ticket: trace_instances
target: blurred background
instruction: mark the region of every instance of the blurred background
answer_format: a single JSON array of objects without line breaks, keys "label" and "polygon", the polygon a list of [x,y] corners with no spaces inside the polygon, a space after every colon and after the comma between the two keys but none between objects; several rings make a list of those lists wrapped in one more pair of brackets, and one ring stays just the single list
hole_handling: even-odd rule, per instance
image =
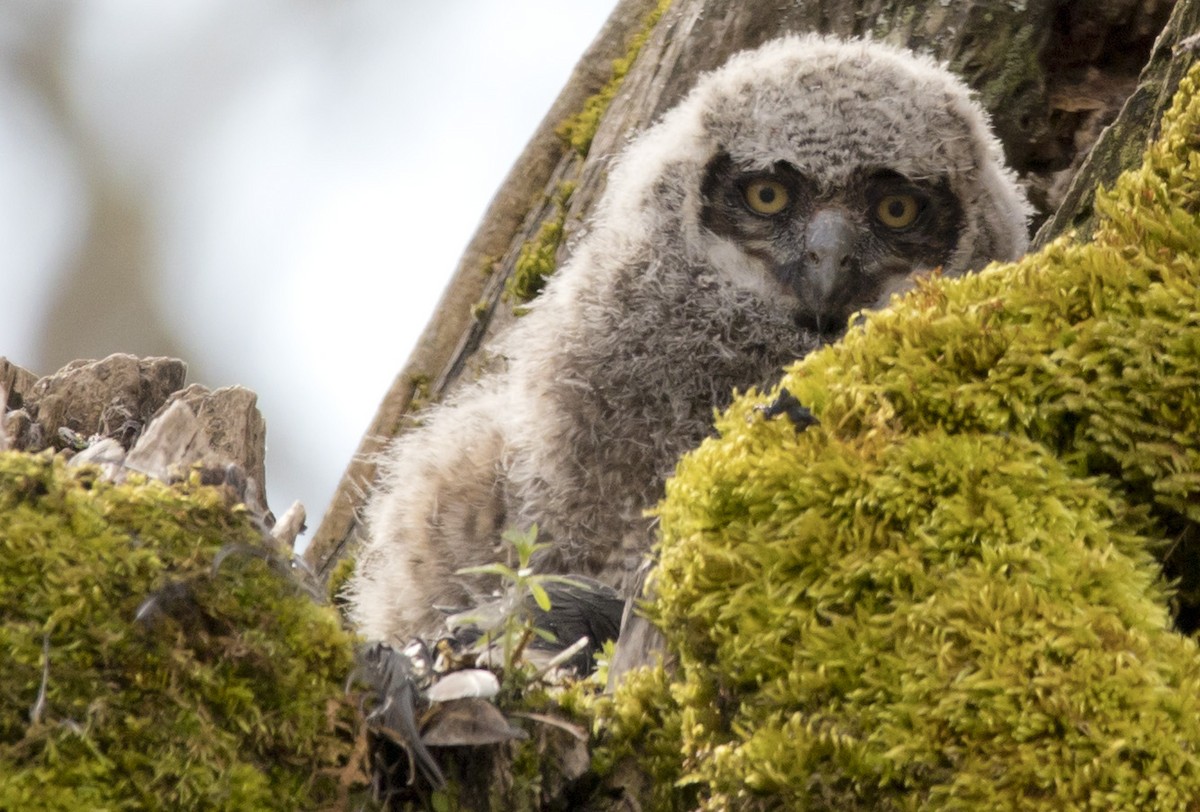
[{"label": "blurred background", "polygon": [[277,512],[299,498],[308,510],[311,534],[385,391],[412,349],[492,195],[608,14],[616,0],[452,0],[436,3],[388,0],[0,0],[0,354],[42,376],[77,358],[100,358],[114,352],[177,356],[189,364],[188,382],[215,388],[239,383],[257,392],[268,427],[267,482],[270,503]]}]

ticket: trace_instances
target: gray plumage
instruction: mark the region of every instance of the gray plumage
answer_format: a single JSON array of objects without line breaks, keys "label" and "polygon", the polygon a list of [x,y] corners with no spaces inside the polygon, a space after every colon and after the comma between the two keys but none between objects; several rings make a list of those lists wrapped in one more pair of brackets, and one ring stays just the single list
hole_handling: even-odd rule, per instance
[{"label": "gray plumage", "polygon": [[430,413],[424,425],[393,444],[366,510],[367,533],[349,591],[353,616],[365,637],[379,639],[435,630],[442,616],[435,606],[462,607],[487,586],[453,574],[458,568],[497,560],[501,530],[537,524],[549,548],[538,562],[540,569],[589,574],[620,588],[626,587],[652,541],[653,527],[643,512],[656,503],[679,455],[698,443],[709,430],[714,409],[727,405],[734,390],[769,385],[785,365],[840,333],[852,312],[881,305],[909,285],[913,274],[939,267],[953,275],[1019,256],[1026,246],[1028,208],[981,111],[963,84],[934,62],[882,44],[808,36],[783,38],[737,56],[699,82],[683,101],[631,144],[616,163],[588,232],[530,310],[499,343],[506,367]]}]

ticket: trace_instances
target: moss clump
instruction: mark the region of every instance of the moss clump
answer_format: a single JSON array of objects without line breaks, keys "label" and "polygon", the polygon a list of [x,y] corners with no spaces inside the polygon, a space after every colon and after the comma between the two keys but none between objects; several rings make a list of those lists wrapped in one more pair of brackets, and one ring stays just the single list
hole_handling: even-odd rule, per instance
[{"label": "moss clump", "polygon": [[[58,458],[8,453],[0,455],[0,682],[0,800],[2,809],[312,809],[344,801],[353,776],[361,775],[352,759],[354,710],[342,686],[352,667],[352,643],[331,609],[315,605],[291,578],[271,569],[262,534],[242,508],[231,508],[221,490],[191,482],[173,486],[142,480],[116,485],[100,479],[93,469],[68,467]],[[231,551],[214,574],[213,559],[222,547]]]},{"label": "moss clump", "polygon": [[329,601],[343,610],[348,603],[346,595],[346,586],[353,575],[357,559],[351,556],[345,556],[337,561],[330,571],[326,582],[325,593]]},{"label": "moss clump", "polygon": [[[661,509],[663,539],[654,613],[680,663],[672,678],[650,672],[624,686],[604,715],[612,759],[652,744],[656,808],[977,809],[1186,809],[1200,796],[1200,656],[1194,641],[1172,629],[1169,601],[1153,552],[1193,545],[1200,516],[1200,151],[1200,67],[1187,78],[1143,164],[1098,198],[1099,229],[1087,245],[1061,240],[1037,255],[960,280],[932,280],[888,312],[871,315],[842,342],[797,364],[781,381],[822,423],[801,433],[784,417],[766,421],[744,397],[717,422],[720,435],[682,462]],[[679,740],[654,746],[650,732],[678,728]]]},{"label": "moss clump", "polygon": [[624,56],[613,60],[611,76],[601,89],[586,100],[582,110],[560,123],[555,132],[564,143],[581,157],[586,157],[600,122],[657,23],[671,4],[671,0],[661,0],[646,17],[640,30],[631,38]]},{"label": "moss clump", "polygon": [[1022,438],[938,432],[843,441],[817,430],[789,438],[790,425],[759,423],[739,431],[740,450],[711,446],[684,465],[663,517],[670,538],[659,578],[663,627],[676,629],[693,697],[680,718],[684,744],[714,809],[763,795],[799,808],[825,796],[835,808],[883,808],[904,798],[912,808],[1009,808],[1038,797],[1045,808],[1173,808],[1200,789],[1200,658],[1192,641],[1170,631],[1166,601],[1136,513],[1097,482],[1076,477],[1042,447]]},{"label": "moss clump", "polygon": [[682,758],[683,724],[694,725],[698,714],[705,713],[705,699],[695,694],[696,683],[674,682],[662,666],[629,671],[623,678],[617,696],[581,697],[580,704],[592,715],[601,746],[595,748],[591,768],[598,775],[606,777],[608,782],[635,796],[649,810],[692,809],[696,808],[696,781],[682,779],[685,764]]},{"label": "moss clump", "polygon": [[558,185],[552,198],[554,213],[542,223],[536,236],[521,246],[512,274],[505,284],[504,296],[508,302],[527,303],[537,296],[557,267],[556,255],[563,237],[569,201],[576,187],[575,182],[565,181]]},{"label": "moss clump", "polygon": [[433,381],[429,375],[424,373],[414,373],[409,376],[408,381],[412,392],[407,410],[405,415],[412,415],[421,411],[430,404]]}]

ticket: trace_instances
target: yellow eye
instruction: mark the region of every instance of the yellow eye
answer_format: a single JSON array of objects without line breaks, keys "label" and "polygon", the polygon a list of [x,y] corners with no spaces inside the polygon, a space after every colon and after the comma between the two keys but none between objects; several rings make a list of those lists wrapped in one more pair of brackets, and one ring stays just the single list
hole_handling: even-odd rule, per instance
[{"label": "yellow eye", "polygon": [[752,181],[745,187],[744,194],[747,205],[756,213],[769,216],[777,214],[785,209],[789,201],[789,195],[785,186],[778,181],[760,178]]},{"label": "yellow eye", "polygon": [[888,228],[896,230],[902,230],[912,225],[920,212],[920,204],[916,196],[909,194],[890,194],[881,198],[876,206],[875,215],[879,222]]}]

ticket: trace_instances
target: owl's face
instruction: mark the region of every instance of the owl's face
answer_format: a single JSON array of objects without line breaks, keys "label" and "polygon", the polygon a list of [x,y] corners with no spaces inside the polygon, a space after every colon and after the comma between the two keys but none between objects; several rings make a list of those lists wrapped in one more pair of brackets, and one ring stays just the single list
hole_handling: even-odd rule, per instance
[{"label": "owl's face", "polygon": [[777,289],[780,296],[792,300],[796,320],[799,327],[819,333],[836,333],[843,329],[852,313],[886,303],[886,298],[906,285],[914,272],[943,266],[954,253],[963,221],[962,207],[946,178],[910,179],[887,167],[858,166],[833,183],[819,180],[783,160],[764,170],[742,167],[723,149],[708,163],[701,186],[700,223],[714,235],[736,245]]},{"label": "owl's face", "polygon": [[623,239],[605,246],[612,257],[620,244],[646,255],[681,259],[689,274],[710,273],[776,316],[793,316],[799,328],[829,336],[841,333],[852,313],[886,304],[890,294],[909,288],[914,274],[941,267],[948,276],[982,268],[990,261],[1016,259],[1027,246],[1026,220],[1030,210],[981,109],[961,80],[930,60],[877,42],[815,36],[785,37],[734,57],[723,67],[701,78],[689,96],[629,148],[611,176],[601,221]]}]

